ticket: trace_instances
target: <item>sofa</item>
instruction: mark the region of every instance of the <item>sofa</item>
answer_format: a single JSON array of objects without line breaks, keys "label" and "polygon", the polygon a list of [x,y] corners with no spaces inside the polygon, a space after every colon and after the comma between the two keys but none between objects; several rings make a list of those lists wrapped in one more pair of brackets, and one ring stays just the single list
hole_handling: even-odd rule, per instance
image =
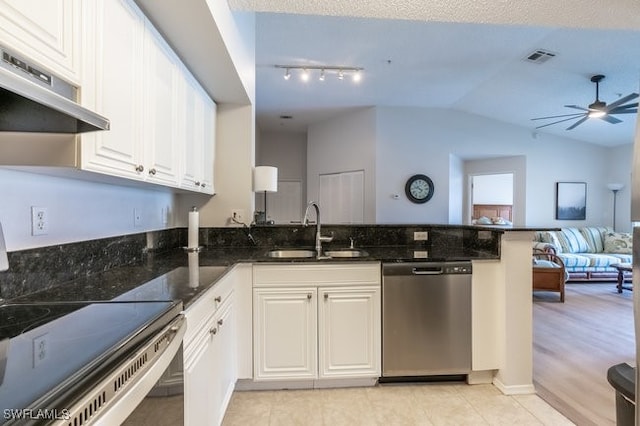
[{"label": "sofa", "polygon": [[624,233],[614,232],[610,227],[569,227],[556,231],[537,231],[534,238],[533,247],[534,252],[544,252],[554,254],[561,258],[566,270],[569,281],[601,281],[618,280],[618,270],[611,265],[621,263],[632,263],[632,238],[630,233]]}]

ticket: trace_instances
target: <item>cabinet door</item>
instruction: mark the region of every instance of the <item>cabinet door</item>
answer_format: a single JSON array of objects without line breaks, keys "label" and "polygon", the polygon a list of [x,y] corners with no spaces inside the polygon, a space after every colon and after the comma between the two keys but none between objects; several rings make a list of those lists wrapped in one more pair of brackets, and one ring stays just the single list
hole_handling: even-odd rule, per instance
[{"label": "cabinet door", "polygon": [[[217,333],[216,318],[206,323],[206,330],[203,335],[199,336],[196,345],[196,356],[185,356],[184,383],[184,405],[185,425],[191,426],[212,424],[216,415],[213,402],[215,391],[214,382],[216,375],[216,355],[215,334]],[[186,351],[188,345],[184,345]]]},{"label": "cabinet door", "polygon": [[380,373],[380,338],[381,334],[380,315],[380,292],[378,287],[363,287],[320,288],[318,292],[319,352],[319,378],[358,377],[378,377]]},{"label": "cabinet door", "polygon": [[236,331],[234,314],[233,303],[228,303],[216,317],[216,321],[215,325],[218,331],[214,338],[215,352],[214,359],[215,359],[213,391],[212,397],[210,405],[214,411],[213,421],[217,424],[222,424],[223,417],[232,395],[237,377],[236,342],[235,335]]},{"label": "cabinet door", "polygon": [[34,60],[55,73],[75,84],[79,84],[79,64],[81,9],[80,0],[63,0],[53,1],[31,0],[0,0],[0,44],[29,59]]},{"label": "cabinet door", "polygon": [[83,62],[86,73],[83,77],[84,82],[82,94],[83,104],[94,109],[111,120],[111,127],[109,131],[87,133],[82,135],[82,168],[108,174],[140,180],[144,178],[143,173],[148,173],[142,163],[142,103],[143,96],[142,71],[143,59],[144,17],[140,10],[127,0],[97,0],[93,2],[87,2],[86,18],[86,31],[82,34],[87,40],[88,47],[83,51]]},{"label": "cabinet door", "polygon": [[203,193],[214,194],[214,174],[215,152],[216,110],[217,112],[216,104],[202,91],[204,116],[203,119],[203,148],[202,167],[201,190]]},{"label": "cabinet door", "polygon": [[178,59],[161,37],[151,25],[147,23],[144,48],[145,54],[144,72],[145,76],[145,96],[144,100],[145,122],[144,151],[143,156],[148,180],[154,182],[170,186],[177,186],[178,182],[179,146],[178,139],[179,119],[178,115],[180,94],[178,86],[179,77],[178,70]]},{"label": "cabinet door", "polygon": [[213,170],[215,135],[216,105],[189,72],[183,68],[184,84],[184,112],[183,119],[184,127],[183,131],[185,146],[182,157],[182,173],[181,188],[213,194]]},{"label": "cabinet door", "polygon": [[315,288],[296,288],[284,290],[272,289],[254,289],[254,372],[256,380],[283,379],[315,379],[317,368],[317,309],[316,304],[317,292]]}]

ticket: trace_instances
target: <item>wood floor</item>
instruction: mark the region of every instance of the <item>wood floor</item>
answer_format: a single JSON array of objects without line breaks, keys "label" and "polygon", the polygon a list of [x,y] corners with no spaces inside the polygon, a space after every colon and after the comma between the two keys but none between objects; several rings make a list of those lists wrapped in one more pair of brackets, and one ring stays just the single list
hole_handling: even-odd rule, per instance
[{"label": "wood floor", "polygon": [[622,362],[633,364],[635,360],[635,349],[632,292],[616,293],[615,283],[568,283],[566,287],[566,303],[558,303],[558,293],[534,292],[533,317],[533,344],[534,384],[539,396],[579,426],[599,425],[615,425],[615,392],[607,381],[606,374],[609,367]]}]

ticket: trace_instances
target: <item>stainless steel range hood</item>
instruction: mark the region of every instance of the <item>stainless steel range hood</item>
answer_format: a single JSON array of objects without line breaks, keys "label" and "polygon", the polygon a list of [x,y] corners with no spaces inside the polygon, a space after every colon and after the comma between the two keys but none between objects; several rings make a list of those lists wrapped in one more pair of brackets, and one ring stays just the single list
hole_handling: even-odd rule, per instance
[{"label": "stainless steel range hood", "polygon": [[0,131],[23,132],[56,133],[74,134],[100,130],[108,130],[110,125],[109,120],[79,105],[76,101],[78,97],[78,89],[38,65],[16,55],[0,46],[2,57],[0,61]]}]

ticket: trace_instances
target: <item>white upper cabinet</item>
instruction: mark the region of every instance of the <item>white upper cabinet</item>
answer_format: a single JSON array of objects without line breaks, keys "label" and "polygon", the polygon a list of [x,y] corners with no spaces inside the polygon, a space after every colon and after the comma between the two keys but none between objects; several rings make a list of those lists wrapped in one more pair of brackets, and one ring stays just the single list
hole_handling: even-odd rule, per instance
[{"label": "white upper cabinet", "polygon": [[173,52],[152,26],[148,25],[144,41],[145,62],[143,67],[145,84],[144,107],[145,114],[144,141],[144,158],[143,162],[147,168],[148,180],[172,186],[178,185],[179,171],[179,158],[178,151],[181,145],[179,138],[180,124],[179,120],[181,92],[180,85],[179,61]]},{"label": "white upper cabinet", "polygon": [[23,56],[38,62],[63,78],[75,84],[80,83],[80,46],[81,0],[0,0],[0,44]]},{"label": "white upper cabinet", "polygon": [[86,5],[85,12],[87,18],[85,35],[86,43],[83,58],[84,73],[83,78],[82,103],[110,119],[111,127],[109,131],[94,132],[81,135],[82,141],[82,169],[139,180],[144,179],[146,166],[143,162],[143,116],[142,103],[144,94],[143,75],[144,16],[139,9],[126,1],[114,0],[98,1]]},{"label": "white upper cabinet", "polygon": [[185,148],[182,152],[182,163],[181,168],[182,172],[181,187],[188,190],[205,192],[210,194],[214,193],[213,182],[213,173],[216,105],[208,96],[197,82],[187,70],[183,68],[184,95],[183,100],[183,135]]},{"label": "white upper cabinet", "polygon": [[129,0],[98,1],[87,4],[84,13],[85,18],[84,85],[82,103],[111,119],[111,131],[82,134],[81,169],[198,192],[213,193],[213,159],[215,131],[215,104],[135,4]]}]

